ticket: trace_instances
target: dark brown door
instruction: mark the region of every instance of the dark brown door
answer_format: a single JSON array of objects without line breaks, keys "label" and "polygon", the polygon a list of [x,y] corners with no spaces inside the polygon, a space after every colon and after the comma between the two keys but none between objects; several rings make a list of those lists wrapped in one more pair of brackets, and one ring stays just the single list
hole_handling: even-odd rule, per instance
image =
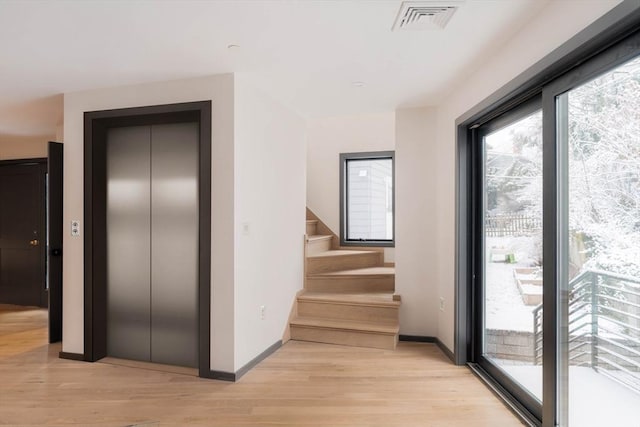
[{"label": "dark brown door", "polygon": [[45,224],[45,178],[46,164],[33,162],[20,164],[0,164],[0,303],[47,307],[47,296],[45,286],[45,274],[44,270],[46,241]]}]

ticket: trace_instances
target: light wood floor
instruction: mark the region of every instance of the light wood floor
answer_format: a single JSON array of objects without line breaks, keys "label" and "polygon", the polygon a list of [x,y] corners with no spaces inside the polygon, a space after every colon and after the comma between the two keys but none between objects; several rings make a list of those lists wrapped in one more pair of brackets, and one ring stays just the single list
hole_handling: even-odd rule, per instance
[{"label": "light wood floor", "polygon": [[60,345],[46,345],[46,313],[41,310],[8,310],[0,305],[0,425],[25,426],[288,426],[378,426],[382,427],[441,426],[505,427],[522,425],[466,368],[453,366],[434,344],[400,343],[396,351],[370,349],[291,341],[235,383],[207,380],[189,376],[101,363],[78,362],[58,359]]},{"label": "light wood floor", "polygon": [[[23,307],[12,305],[0,304],[0,359],[10,356],[20,354],[47,344],[48,340],[48,333],[47,329],[48,315],[47,310],[33,307]],[[2,377],[0,377],[0,388],[2,383]],[[0,426],[3,420],[0,416]],[[0,411],[2,403],[0,400]]]}]

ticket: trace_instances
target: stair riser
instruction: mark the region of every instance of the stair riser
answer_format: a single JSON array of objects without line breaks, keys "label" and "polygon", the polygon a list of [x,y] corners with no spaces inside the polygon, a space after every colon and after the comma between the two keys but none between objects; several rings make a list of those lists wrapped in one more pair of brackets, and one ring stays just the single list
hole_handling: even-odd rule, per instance
[{"label": "stair riser", "polygon": [[318,234],[317,229],[317,222],[312,222],[314,223],[307,223],[306,226],[306,234],[309,236]]},{"label": "stair riser", "polygon": [[343,345],[395,350],[398,339],[398,335],[393,335],[373,333],[365,333],[354,331],[317,328],[309,328],[301,326],[291,325],[291,339],[295,340],[316,342]]},{"label": "stair riser", "polygon": [[311,258],[307,258],[307,274],[316,274],[345,270],[381,266],[383,265],[383,260],[384,254],[381,252],[373,252],[364,254]]},{"label": "stair riser", "polygon": [[309,291],[320,292],[395,292],[395,281],[393,276],[390,277],[380,278],[356,277],[344,278],[337,279],[331,278],[307,278],[305,289]]},{"label": "stair riser", "polygon": [[356,305],[351,305],[328,303],[321,303],[310,301],[298,300],[298,315],[302,317],[325,318],[344,320],[378,322],[397,325],[399,321],[399,314],[398,307],[387,307]]},{"label": "stair riser", "polygon": [[331,239],[324,239],[320,240],[314,240],[307,242],[307,256],[313,255],[330,250],[331,246]]}]

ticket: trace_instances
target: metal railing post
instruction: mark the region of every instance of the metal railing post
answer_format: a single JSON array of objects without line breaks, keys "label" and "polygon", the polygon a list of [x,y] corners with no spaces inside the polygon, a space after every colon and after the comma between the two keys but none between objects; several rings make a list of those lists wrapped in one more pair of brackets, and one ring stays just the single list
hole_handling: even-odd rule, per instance
[{"label": "metal railing post", "polygon": [[539,332],[538,327],[538,316],[539,310],[538,312],[537,307],[534,311],[533,320],[534,325],[533,326],[533,364],[536,365],[538,364],[538,351],[537,344]]},{"label": "metal railing post", "polygon": [[[589,365],[598,373],[640,394],[640,278],[596,270],[587,270],[572,279],[569,286],[571,290],[568,311],[570,318],[567,326],[570,334],[568,347],[569,360],[566,364]],[[538,310],[540,306],[534,309],[534,322]],[[537,333],[542,333],[539,327]]]},{"label": "metal railing post", "polygon": [[598,296],[598,290],[597,281],[598,277],[593,271],[590,275],[591,285],[591,354],[591,368],[597,371],[598,365],[598,311],[599,313],[598,305],[599,301]]}]

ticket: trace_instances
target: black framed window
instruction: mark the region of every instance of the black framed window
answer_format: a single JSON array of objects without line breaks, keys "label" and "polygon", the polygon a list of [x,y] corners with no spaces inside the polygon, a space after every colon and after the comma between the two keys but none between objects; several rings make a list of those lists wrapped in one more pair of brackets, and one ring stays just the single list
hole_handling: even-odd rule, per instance
[{"label": "black framed window", "polygon": [[394,246],[394,151],[382,151],[380,152],[346,153],[340,154],[340,199],[341,225],[340,236],[342,245],[373,246]]}]

